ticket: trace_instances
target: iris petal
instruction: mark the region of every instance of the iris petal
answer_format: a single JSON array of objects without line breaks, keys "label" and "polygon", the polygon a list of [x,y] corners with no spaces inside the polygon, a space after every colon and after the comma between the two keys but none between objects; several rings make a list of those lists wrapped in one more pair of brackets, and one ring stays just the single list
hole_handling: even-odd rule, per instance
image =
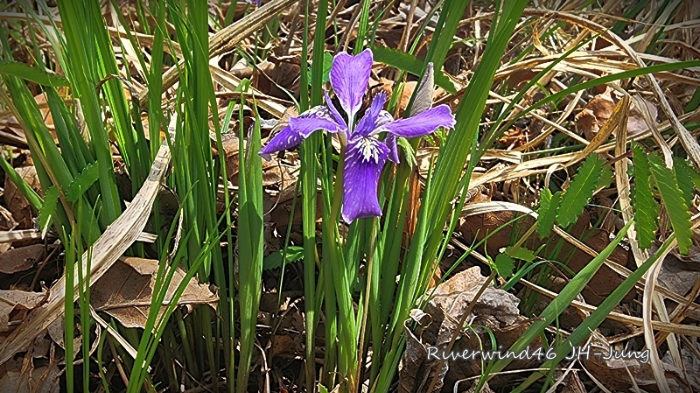
[{"label": "iris petal", "polygon": [[371,105],[359,122],[354,132],[366,137],[370,135],[377,127],[377,121],[379,117],[387,98],[386,94],[383,92],[379,92],[374,98]]},{"label": "iris petal", "polygon": [[455,119],[449,107],[445,105],[441,105],[432,108],[411,117],[394,121],[383,126],[381,131],[387,131],[397,136],[409,138],[421,137],[432,133],[440,127],[451,128],[455,125]]},{"label": "iris petal", "polygon": [[345,157],[345,166],[343,182],[344,190],[343,199],[342,216],[345,222],[350,223],[356,219],[381,216],[382,210],[378,200],[378,181],[389,154],[389,149],[384,143],[373,138],[366,138],[358,136],[349,141]]},{"label": "iris petal", "polygon": [[399,165],[399,159],[397,143],[397,137],[389,132],[386,137],[384,141],[388,148],[389,148],[389,152],[388,159],[394,163]]},{"label": "iris petal", "polygon": [[337,132],[339,128],[338,124],[335,121],[321,118],[308,117],[306,118],[298,117],[289,119],[289,125],[293,130],[299,134],[305,139],[315,131],[320,130],[324,130],[333,133]]},{"label": "iris petal", "polygon": [[343,130],[347,130],[347,125],[346,121],[339,112],[333,103],[329,96],[327,92],[324,91],[324,95],[327,107],[328,107],[330,113],[336,122],[340,125],[341,125]]},{"label": "iris petal", "polygon": [[367,89],[369,81],[373,60],[372,54],[371,50],[367,49],[356,56],[352,56],[344,52],[337,54],[333,61],[330,73],[330,81],[334,91],[347,115],[349,119],[354,118],[362,103],[362,98]]},{"label": "iris petal", "polygon": [[271,139],[267,145],[260,150],[259,155],[269,160],[272,153],[274,153],[292,148],[298,145],[303,141],[304,137],[295,131],[289,126],[287,126]]},{"label": "iris petal", "polygon": [[337,132],[341,127],[335,121],[327,107],[323,106],[316,106],[304,112],[297,117],[289,119],[289,125],[283,128],[280,133],[274,136],[265,147],[260,150],[259,154],[266,159],[270,160],[270,154],[295,147],[315,131],[320,130],[325,130],[329,132]]}]

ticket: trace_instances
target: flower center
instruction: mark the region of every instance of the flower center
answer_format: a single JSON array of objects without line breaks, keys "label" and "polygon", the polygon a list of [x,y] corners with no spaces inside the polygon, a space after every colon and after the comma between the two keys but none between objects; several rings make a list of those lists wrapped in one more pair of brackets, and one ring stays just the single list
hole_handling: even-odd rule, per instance
[{"label": "flower center", "polygon": [[360,148],[363,158],[363,163],[371,160],[378,164],[379,160],[379,150],[376,145],[376,140],[372,138],[366,138],[362,137],[362,144]]}]

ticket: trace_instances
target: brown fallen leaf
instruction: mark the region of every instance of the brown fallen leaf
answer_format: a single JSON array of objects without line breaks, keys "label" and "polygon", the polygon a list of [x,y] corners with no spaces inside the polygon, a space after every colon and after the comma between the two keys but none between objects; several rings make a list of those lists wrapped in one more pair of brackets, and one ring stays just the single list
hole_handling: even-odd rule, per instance
[{"label": "brown fallen leaf", "polygon": [[[6,182],[4,195],[5,203],[17,224],[17,229],[27,229],[32,228],[32,224],[33,210],[28,201],[12,181],[8,177]],[[35,191],[40,192],[40,185],[36,170],[34,166],[27,166],[15,168],[17,172]]]},{"label": "brown fallen leaf", "polygon": [[13,229],[17,227],[18,223],[14,219],[11,212],[4,207],[0,205],[0,231],[8,231]]},{"label": "brown fallen leaf", "polygon": [[[581,357],[581,362],[595,378],[599,380],[605,387],[613,391],[629,391],[636,384],[642,391],[653,392],[660,392],[652,370],[652,365],[647,360],[646,364],[643,358],[635,358],[629,355],[630,351],[620,347],[613,347],[608,344],[604,337],[598,333],[592,333],[593,340],[590,348],[591,352],[589,357]],[[667,362],[662,362],[666,378],[673,392],[692,392],[693,390],[689,388],[683,376],[683,370]],[[618,358],[614,355],[608,359],[611,350],[620,355],[629,354]],[[632,351],[642,357],[643,350]],[[695,385],[694,389],[699,388]]]},{"label": "brown fallen leaf", "polygon": [[16,359],[5,364],[0,368],[0,392],[59,393],[61,389],[60,378],[64,370],[63,368],[59,367],[61,359],[56,356],[56,351],[52,348],[49,340],[46,341],[48,345],[42,348],[42,352],[46,350],[47,356],[37,356],[36,352],[36,348],[32,347],[30,353],[25,357]]},{"label": "brown fallen leaf", "polygon": [[18,290],[0,290],[0,332],[4,332],[9,330],[9,323],[12,316],[15,320],[17,317],[16,312],[23,313],[36,308],[45,302],[48,296],[48,292],[33,292]]},{"label": "brown fallen leaf", "polygon": [[[91,292],[91,303],[96,311],[106,312],[119,321],[123,326],[131,328],[144,328],[148,317],[159,262],[155,260],[129,257],[125,257],[117,261],[94,285]],[[197,305],[207,304],[213,307],[218,300],[218,296],[210,291],[206,284],[200,284],[194,277],[189,283],[178,303],[182,306],[186,306],[190,312]],[[179,268],[174,274],[159,314],[159,319],[186,273]]]},{"label": "brown fallen leaf", "polygon": [[[429,343],[424,343],[408,328],[408,320],[404,327],[406,340],[406,347],[399,366],[399,393],[412,393],[425,392],[432,393],[441,391],[444,384],[445,375],[448,370],[448,365],[446,361],[442,364],[438,361],[428,357],[428,347],[432,345]],[[429,320],[430,316],[424,314],[419,310],[411,310],[412,319],[420,324],[422,320]],[[429,389],[430,383],[437,373],[437,381],[432,389]]]},{"label": "brown fallen leaf", "polygon": [[[420,328],[412,332],[415,337],[415,341],[407,335],[407,351],[410,340],[414,346],[412,352],[404,355],[403,364],[422,368],[433,373],[437,372],[439,364],[434,358],[442,356],[440,351],[444,351],[457,330],[459,332],[451,353],[456,354],[469,354],[480,348],[487,351],[508,348],[516,341],[529,326],[529,320],[519,314],[519,298],[490,284],[478,299],[473,299],[487,278],[480,274],[480,267],[474,267],[456,274],[438,286],[424,310],[413,310],[411,315],[414,320],[419,322]],[[481,357],[469,359],[459,358],[443,363],[449,368],[442,379],[442,369],[439,377],[446,387],[452,388],[455,384],[468,378],[480,375],[482,368]],[[472,302],[476,302],[466,323],[473,328],[462,329],[457,323]],[[533,366],[536,359],[530,360],[514,360],[507,369],[526,368]],[[406,371],[404,375],[406,386],[426,386]],[[500,377],[495,377],[489,383],[492,388],[497,389],[508,381]],[[490,348],[491,333],[495,339],[498,348]],[[539,340],[532,343],[532,347],[539,346]],[[402,383],[400,373],[399,381],[400,387]]]},{"label": "brown fallen leaf", "polygon": [[36,263],[44,259],[46,255],[46,247],[42,244],[37,244],[11,249],[4,253],[0,254],[0,273],[7,274],[11,274],[28,270],[34,267]]},{"label": "brown fallen leaf", "polygon": [[[619,100],[612,94],[612,89],[608,87],[604,92],[596,96],[588,102],[575,118],[578,125],[587,139],[591,140],[604,124],[612,115],[615,105]],[[632,104],[630,108],[627,125],[628,133],[630,137],[641,134],[649,129],[639,109]],[[644,100],[651,116],[653,120],[657,120],[658,110],[655,105],[648,101]]]}]

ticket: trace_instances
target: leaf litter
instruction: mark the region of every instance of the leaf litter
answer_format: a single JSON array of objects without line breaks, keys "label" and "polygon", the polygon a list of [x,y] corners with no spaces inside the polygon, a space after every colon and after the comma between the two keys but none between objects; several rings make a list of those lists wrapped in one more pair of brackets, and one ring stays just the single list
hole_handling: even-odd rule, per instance
[{"label": "leaf litter", "polygon": [[[635,81],[627,86],[626,94],[643,94],[646,108],[638,109],[636,100],[627,110],[625,123],[613,117],[620,89],[588,92],[536,113],[560,128],[531,115],[508,131],[497,148],[489,152],[479,164],[470,187],[475,193],[469,204],[505,201],[532,207],[538,203],[542,186],[551,180],[565,189],[576,163],[595,152],[611,161],[619,126],[626,125],[625,141],[646,140],[653,150],[655,144],[683,145],[694,158],[688,130],[678,129],[679,121],[698,120],[697,108],[686,115],[682,109],[697,87],[698,70],[686,70],[683,74],[659,73],[648,84]],[[529,215],[510,225],[522,212],[502,210],[463,216],[449,250],[456,254],[468,251],[463,245],[488,239],[482,249],[476,249],[460,269],[438,285],[424,309],[415,309],[405,326],[407,346],[399,373],[399,392],[424,391],[435,375],[439,380],[433,391],[446,390],[458,381],[475,382],[483,369],[477,362],[448,362],[441,364],[427,360],[427,346],[445,345],[456,331],[460,331],[454,350],[489,348],[492,333],[499,345],[506,349],[529,324],[527,316],[537,315],[537,304],[526,313],[527,285],[506,292],[490,284],[478,300],[473,297],[486,278],[479,271],[486,265],[484,255],[494,257],[520,239],[535,222]],[[253,47],[249,34],[262,26],[263,21],[248,19],[214,35],[212,49],[219,57],[214,72],[220,83],[218,107],[225,108],[241,78],[251,78],[270,120],[285,122],[282,113],[293,105],[284,91],[299,92],[299,43],[282,40],[263,62],[253,65],[243,61],[230,65],[229,42],[240,43],[245,51]],[[640,36],[626,41],[597,39],[606,46],[590,46],[575,53],[553,70],[542,87],[550,93],[561,91],[572,76],[583,77],[623,71],[643,63],[670,62],[694,52],[695,42],[686,43],[689,30],[696,38],[698,29],[679,12],[664,30],[671,37],[661,41],[659,55],[644,54],[643,47],[632,49]],[[523,240],[523,246],[539,255],[556,255],[575,274],[610,242],[610,236],[624,225],[608,212],[622,191],[611,186],[609,194],[599,190],[577,221],[564,232],[582,243],[577,245],[561,235],[540,239],[536,233]],[[260,322],[271,331],[261,330],[273,363],[293,369],[303,351],[303,313],[297,305],[302,298],[297,262],[286,263],[287,280],[282,307],[276,301],[281,268],[269,269],[263,278],[264,296],[270,297]],[[117,254],[95,284],[96,309],[112,316],[124,326],[142,327],[157,262],[152,260],[119,259]],[[264,166],[267,254],[284,248],[283,235],[292,224],[291,243],[301,245],[299,206],[292,208],[299,168],[298,156],[293,151]],[[11,360],[2,365],[0,386],[19,386],[24,391],[55,391],[60,373],[53,344],[49,345],[39,332],[30,339],[32,356]],[[683,310],[672,314],[671,331],[700,322],[700,307],[685,295],[696,294],[697,269],[691,256],[665,260],[659,279],[669,310]],[[584,379],[588,389],[597,382],[610,389],[626,389],[636,386],[653,391],[656,380],[649,366],[638,361],[604,362],[596,358],[581,363],[585,371],[568,375],[569,381]],[[632,244],[620,245],[582,293],[581,301],[596,307],[622,282],[625,272],[636,269]],[[503,65],[496,77],[519,89],[552,59],[565,42],[558,34],[534,44],[538,51],[524,60]],[[4,334],[32,320],[24,318],[29,311],[42,308],[56,284],[50,281],[48,290],[2,288],[5,306],[2,311]],[[39,238],[30,238],[31,245],[16,244],[0,256],[0,273],[9,276],[33,271],[47,253]],[[2,231],[34,228],[36,214],[10,181],[5,181]],[[416,6],[403,2],[378,24],[378,41],[392,47],[399,46],[409,8],[423,19],[433,2],[428,1]],[[675,364],[669,350],[662,360],[670,386],[681,390],[690,385],[697,388],[698,348],[681,350],[684,365]],[[584,38],[581,28],[603,33],[599,26],[611,26],[611,20],[584,21],[583,17],[561,11],[528,10],[528,15],[540,16],[543,25],[558,19],[570,23],[568,34]],[[597,345],[607,349],[617,335],[628,334],[627,345],[640,349],[642,344],[632,324],[620,322],[616,325],[602,325],[592,336]],[[465,15],[460,32],[464,37],[483,37],[490,17],[488,8]],[[237,187],[238,137],[233,133],[223,139],[230,185]],[[573,275],[565,269],[552,269],[547,275],[529,277],[557,293]],[[571,154],[531,155],[538,149],[552,148],[554,138],[588,144]],[[477,63],[481,41],[456,44],[450,55],[465,63]],[[193,281],[191,295],[181,300],[183,305],[214,304],[215,293]],[[394,69],[374,66],[372,86],[388,92],[396,83]],[[617,311],[633,316],[640,315],[640,292],[630,291]],[[573,303],[559,327],[572,329],[589,314]],[[416,154],[422,182],[432,156],[429,142],[423,142]],[[452,83],[462,92],[469,78],[469,69],[450,66]],[[1,119],[2,132],[15,135],[15,148],[21,148],[21,128],[7,116]],[[417,81],[408,79],[398,100],[399,113],[404,110]],[[32,187],[40,191],[35,168],[28,166],[16,168]],[[437,88],[432,98],[453,105],[460,97]],[[468,319],[471,330],[455,326],[471,302],[476,302]],[[510,386],[506,375],[491,379],[488,387],[496,389]],[[136,60],[125,55],[123,72],[139,73]],[[498,114],[490,111],[500,100],[494,97],[486,111],[487,121]],[[166,88],[175,82],[178,74],[172,71],[164,76]],[[508,370],[525,370],[532,364],[513,362]],[[39,354],[49,364],[34,366],[31,357]],[[340,26],[348,25],[348,13],[337,13]],[[531,104],[539,99],[535,93],[526,95],[523,104]],[[274,2],[275,14],[293,2]],[[615,131],[596,137],[612,120]],[[641,39],[649,40],[655,32],[647,25]],[[697,190],[693,190],[692,214],[697,215]],[[115,47],[126,50],[126,40],[114,40]],[[448,255],[440,266],[446,272],[452,260]],[[289,387],[296,384],[295,378],[281,377]],[[220,11],[223,16],[234,4],[226,2]],[[42,95],[36,95],[43,111],[48,114]],[[564,134],[576,126],[581,135]],[[662,212],[659,220],[668,223],[668,212]],[[144,101],[148,91],[144,89],[138,95]],[[281,21],[290,28],[291,17]],[[565,174],[560,169],[569,167],[573,170]],[[424,55],[424,44],[416,53]],[[122,285],[100,285],[103,281]],[[608,209],[594,207],[608,203]]]}]

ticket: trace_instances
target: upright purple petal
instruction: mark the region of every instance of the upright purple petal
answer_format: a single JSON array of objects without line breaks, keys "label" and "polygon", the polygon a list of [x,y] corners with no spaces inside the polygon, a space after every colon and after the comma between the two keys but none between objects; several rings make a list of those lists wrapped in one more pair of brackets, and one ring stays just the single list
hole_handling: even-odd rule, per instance
[{"label": "upright purple petal", "polygon": [[331,99],[326,91],[324,91],[324,95],[327,107],[331,115],[336,122],[341,125],[344,130],[347,130],[347,122],[339,112],[333,103]]},{"label": "upright purple petal", "polygon": [[298,145],[303,141],[304,137],[295,131],[289,126],[287,126],[271,139],[267,145],[260,150],[259,155],[269,160],[272,153],[274,153],[292,148]]},{"label": "upright purple petal", "polygon": [[365,113],[355,128],[354,133],[367,137],[377,128],[377,121],[387,99],[385,92],[379,92],[374,98],[370,107]]},{"label": "upright purple petal", "polygon": [[371,50],[367,49],[356,56],[352,56],[344,52],[337,54],[333,61],[330,73],[330,79],[331,85],[349,119],[353,118],[361,106],[363,96],[367,89],[373,63],[373,59]]},{"label": "upright purple petal", "polygon": [[394,134],[388,133],[384,141],[388,148],[389,148],[389,152],[388,159],[394,163],[399,165],[399,159],[397,143],[397,138]]},{"label": "upright purple petal", "polygon": [[401,119],[384,125],[381,131],[386,131],[398,136],[408,138],[421,137],[432,133],[440,127],[451,128],[455,125],[455,119],[449,107],[445,105],[441,105],[405,119]]},{"label": "upright purple petal", "polygon": [[379,177],[388,157],[389,149],[384,143],[373,138],[366,138],[358,136],[349,141],[345,157],[345,166],[343,183],[344,187],[342,215],[345,222],[350,223],[356,219],[381,216],[382,211],[378,201],[378,183]]}]

